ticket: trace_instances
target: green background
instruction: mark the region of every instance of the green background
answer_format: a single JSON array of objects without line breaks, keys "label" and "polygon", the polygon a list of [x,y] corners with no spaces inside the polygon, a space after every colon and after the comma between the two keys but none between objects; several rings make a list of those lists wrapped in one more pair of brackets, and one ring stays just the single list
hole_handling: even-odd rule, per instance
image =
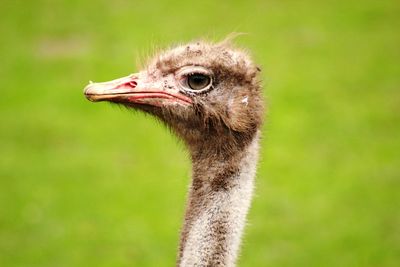
[{"label": "green background", "polygon": [[184,147],[155,120],[104,103],[92,104],[83,97],[82,91],[88,80],[105,81],[137,71],[137,63],[157,48],[201,38],[220,40],[232,32],[247,32],[235,42],[250,50],[261,67],[268,107],[264,129],[256,192],[245,235],[239,266],[400,266],[400,35],[400,4],[397,0],[381,1],[316,1],[143,1],[76,1],[21,1],[1,0],[0,6],[0,266],[174,266],[179,230],[182,219],[190,166]]}]

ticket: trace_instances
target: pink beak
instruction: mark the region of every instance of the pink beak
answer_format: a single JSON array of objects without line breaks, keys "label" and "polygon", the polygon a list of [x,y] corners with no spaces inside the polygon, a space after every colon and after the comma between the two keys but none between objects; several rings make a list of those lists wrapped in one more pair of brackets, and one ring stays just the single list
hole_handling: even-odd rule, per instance
[{"label": "pink beak", "polygon": [[192,100],[178,91],[177,89],[165,88],[161,82],[153,82],[148,80],[145,73],[137,73],[121,78],[106,82],[96,83],[91,82],[85,87],[84,92],[87,99],[94,102],[105,101],[130,104],[128,103],[144,104],[156,106],[162,106],[166,104],[165,102],[188,105],[192,104]]}]

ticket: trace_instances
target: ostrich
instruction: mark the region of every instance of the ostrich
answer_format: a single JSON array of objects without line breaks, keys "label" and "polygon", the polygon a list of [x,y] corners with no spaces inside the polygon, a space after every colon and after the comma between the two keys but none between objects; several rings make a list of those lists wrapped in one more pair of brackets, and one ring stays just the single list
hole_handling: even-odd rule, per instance
[{"label": "ostrich", "polygon": [[216,43],[194,42],[174,48],[158,55],[140,72],[108,82],[96,83],[91,82],[84,90],[86,98],[93,102],[108,101],[150,114],[162,121],[183,141],[189,151],[192,163],[192,177],[180,240],[179,250],[177,258],[177,266],[235,266],[246,217],[251,201],[259,147],[260,129],[263,113],[263,104],[258,74],[260,70],[251,60],[246,52],[234,48],[227,42]]}]

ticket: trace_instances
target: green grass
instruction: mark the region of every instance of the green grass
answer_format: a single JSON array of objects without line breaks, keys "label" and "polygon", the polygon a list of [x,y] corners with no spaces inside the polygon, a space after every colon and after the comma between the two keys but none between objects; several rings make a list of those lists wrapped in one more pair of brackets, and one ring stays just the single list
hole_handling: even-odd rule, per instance
[{"label": "green grass", "polygon": [[92,105],[82,96],[82,90],[89,79],[100,81],[112,79],[136,71],[135,61],[156,46],[165,46],[202,37],[221,39],[232,31],[250,33],[238,39],[239,44],[251,49],[257,62],[262,66],[268,110],[257,182],[257,193],[250,213],[239,266],[400,266],[400,4],[396,1],[316,1],[209,1],[183,2],[85,1],[19,1],[3,0],[0,4],[0,54],[0,267],[29,266],[173,266],[190,170],[190,163],[181,144],[154,120],[103,104]]}]

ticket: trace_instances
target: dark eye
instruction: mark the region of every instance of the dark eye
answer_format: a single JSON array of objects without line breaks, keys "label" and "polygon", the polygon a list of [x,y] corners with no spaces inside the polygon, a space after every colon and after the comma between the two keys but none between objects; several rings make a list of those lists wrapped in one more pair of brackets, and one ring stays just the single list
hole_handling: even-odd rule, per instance
[{"label": "dark eye", "polygon": [[212,79],[208,76],[203,74],[192,74],[187,76],[187,83],[190,88],[194,90],[200,90],[205,88],[210,84],[211,80]]}]

